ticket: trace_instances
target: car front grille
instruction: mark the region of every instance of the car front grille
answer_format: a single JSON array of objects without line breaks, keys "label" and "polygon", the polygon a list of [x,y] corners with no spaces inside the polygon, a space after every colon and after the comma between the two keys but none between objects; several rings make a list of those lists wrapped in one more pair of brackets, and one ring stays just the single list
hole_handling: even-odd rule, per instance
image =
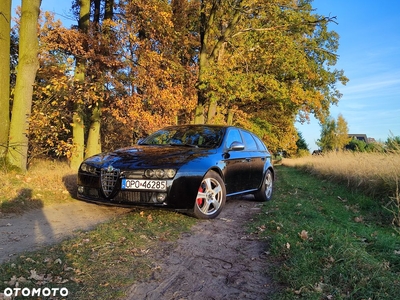
[{"label": "car front grille", "polygon": [[101,169],[101,186],[104,194],[107,198],[110,197],[114,190],[120,174],[120,170],[119,169],[115,169],[111,167],[109,167],[105,169]]},{"label": "car front grille", "polygon": [[153,194],[152,192],[144,192],[124,191],[120,191],[113,199],[114,201],[121,202],[143,203],[148,203],[152,202],[152,198]]}]

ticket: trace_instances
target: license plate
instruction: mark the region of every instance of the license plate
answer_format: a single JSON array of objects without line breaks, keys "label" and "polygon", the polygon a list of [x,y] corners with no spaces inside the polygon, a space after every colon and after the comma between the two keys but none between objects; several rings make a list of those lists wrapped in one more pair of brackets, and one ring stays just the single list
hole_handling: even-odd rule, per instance
[{"label": "license plate", "polygon": [[122,184],[121,188],[123,189],[144,190],[155,190],[166,191],[167,187],[166,181],[158,180],[152,180],[132,179],[122,179]]}]

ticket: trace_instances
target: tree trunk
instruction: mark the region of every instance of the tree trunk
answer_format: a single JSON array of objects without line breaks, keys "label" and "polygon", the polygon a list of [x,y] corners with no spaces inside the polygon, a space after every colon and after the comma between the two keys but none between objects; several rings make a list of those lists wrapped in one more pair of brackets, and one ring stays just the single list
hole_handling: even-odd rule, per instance
[{"label": "tree trunk", "polygon": [[84,116],[82,110],[82,104],[75,104],[73,115],[72,134],[73,132],[73,145],[72,150],[70,167],[75,170],[77,170],[80,164],[84,158]]},{"label": "tree trunk", "polygon": [[[215,68],[222,58],[224,53],[224,45],[226,44],[226,40],[230,37],[233,30],[239,21],[242,12],[241,1],[237,1],[237,9],[235,9],[228,25],[224,27],[224,30],[219,33],[216,33],[215,27],[216,28],[218,21],[217,13],[219,6],[216,1],[212,6],[207,17],[206,14],[207,0],[202,0],[200,10],[200,47],[198,80],[197,84],[198,92],[198,102],[195,114],[195,123],[213,123],[216,114],[218,102],[214,99],[209,99],[207,93],[210,88],[207,77],[210,69]],[[205,107],[208,107],[207,120],[204,120],[204,113]],[[215,34],[219,34],[218,39],[215,39]]]},{"label": "tree trunk", "polygon": [[38,48],[37,25],[40,9],[41,0],[22,0],[22,10],[20,26],[19,58],[16,84],[14,96],[14,101],[12,111],[12,117],[10,125],[9,142],[9,150],[7,154],[7,158],[10,163],[25,172],[27,168],[28,140],[29,122],[32,104],[33,86],[39,65],[38,58]]},{"label": "tree trunk", "polygon": [[228,125],[233,125],[234,110],[232,109],[228,109],[227,124]]},{"label": "tree trunk", "polygon": [[96,106],[92,109],[91,124],[89,131],[86,150],[86,157],[89,157],[93,155],[97,154],[101,152],[101,137],[100,133],[101,125],[101,108],[100,106]]},{"label": "tree trunk", "polygon": [[203,124],[205,123],[204,112],[204,106],[200,103],[198,103],[198,105],[196,107],[194,122],[194,124]]},{"label": "tree trunk", "polygon": [[[101,142],[101,102],[99,101],[93,106],[92,113],[90,120],[91,121],[86,148],[85,156],[88,157],[99,153],[102,151]],[[113,13],[113,0],[105,0],[105,14],[104,19],[112,19]],[[103,33],[105,35],[109,34],[108,26],[103,26],[105,27]],[[95,22],[100,23],[100,16],[95,14]],[[100,0],[95,0],[95,6],[96,8],[96,3],[100,4]]]},{"label": "tree trunk", "polygon": [[11,17],[11,0],[2,0],[0,3],[0,158],[4,157],[5,155],[8,143],[8,138],[10,122],[9,110],[10,96],[10,39]]},{"label": "tree trunk", "polygon": [[[81,162],[83,161],[85,148],[84,145],[84,132],[85,128],[84,121],[83,104],[76,103],[75,106],[73,116],[73,146],[70,167],[75,170],[77,170]],[[87,32],[89,26],[90,18],[90,0],[80,0],[80,10],[79,29],[85,32]],[[86,67],[83,59],[76,58],[76,62],[75,81],[83,85],[85,78]]]},{"label": "tree trunk", "polygon": [[106,0],[105,7],[105,12],[104,19],[111,20],[113,16],[113,12],[114,0]]},{"label": "tree trunk", "polygon": [[210,99],[208,106],[207,119],[207,124],[213,124],[215,123],[215,119],[217,111],[217,107],[218,103],[216,99]]}]

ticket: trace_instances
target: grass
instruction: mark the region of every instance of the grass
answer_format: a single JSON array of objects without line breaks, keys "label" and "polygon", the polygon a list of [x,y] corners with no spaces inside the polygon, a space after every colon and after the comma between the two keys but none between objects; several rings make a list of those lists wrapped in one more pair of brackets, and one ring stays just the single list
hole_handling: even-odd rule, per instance
[{"label": "grass", "polygon": [[395,299],[400,289],[400,239],[398,233],[390,227],[391,214],[377,201],[372,197],[349,190],[346,186],[317,178],[300,169],[278,166],[276,187],[274,199],[263,207],[263,213],[252,226],[252,230],[270,241],[270,260],[273,265],[268,271],[281,286],[281,290],[275,295],[275,299]]},{"label": "grass", "polygon": [[76,172],[70,169],[66,163],[51,161],[41,160],[33,163],[30,168],[28,173],[22,174],[14,170],[0,170],[0,202],[0,213],[15,213],[20,214],[28,210],[38,208],[56,203],[72,201],[74,199],[70,196],[76,194]]}]

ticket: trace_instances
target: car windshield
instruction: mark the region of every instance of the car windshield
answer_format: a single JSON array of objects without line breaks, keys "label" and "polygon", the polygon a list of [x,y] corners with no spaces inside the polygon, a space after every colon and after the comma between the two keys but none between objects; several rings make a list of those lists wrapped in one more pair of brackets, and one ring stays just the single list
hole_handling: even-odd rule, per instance
[{"label": "car windshield", "polygon": [[178,127],[170,127],[162,129],[152,134],[143,140],[138,144],[143,145],[165,145],[197,147],[215,148],[219,146],[222,140],[224,129],[218,127],[196,126],[180,126]]}]

